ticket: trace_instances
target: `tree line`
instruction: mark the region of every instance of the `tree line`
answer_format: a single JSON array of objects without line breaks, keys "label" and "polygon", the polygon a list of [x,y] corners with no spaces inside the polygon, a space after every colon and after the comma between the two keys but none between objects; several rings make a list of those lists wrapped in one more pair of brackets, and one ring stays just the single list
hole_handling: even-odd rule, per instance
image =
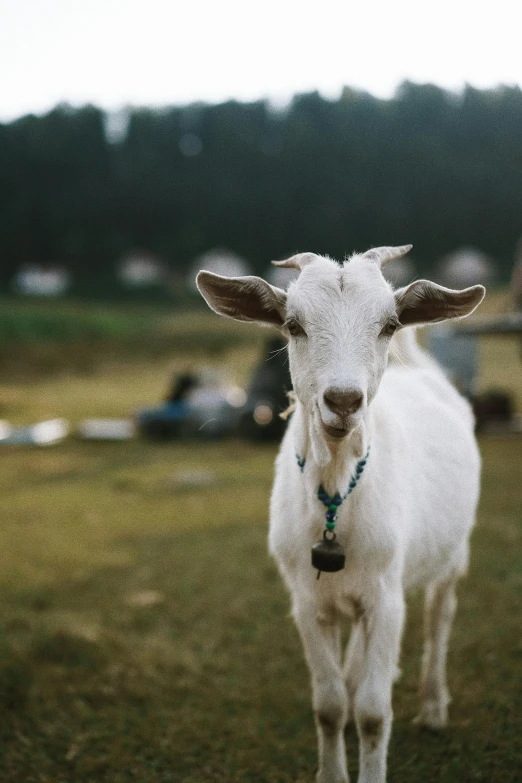
[{"label": "tree line", "polygon": [[275,110],[266,101],[129,110],[117,135],[112,131],[106,114],[94,105],[76,109],[61,104],[45,116],[29,115],[0,127],[0,285],[5,286],[21,263],[65,264],[78,278],[100,284],[122,254],[140,247],[159,255],[173,271],[182,274],[196,255],[214,247],[226,247],[245,257],[258,272],[265,269],[268,261],[296,251],[311,250],[341,258],[349,251],[378,245],[412,243],[419,268],[424,274],[443,255],[462,245],[476,246],[496,260],[500,279],[508,279],[516,243],[522,231],[522,91],[515,86],[483,91],[468,87],[459,95],[434,86],[404,83],[388,101],[346,87],[338,100],[329,100],[316,93],[297,95],[285,109]]}]

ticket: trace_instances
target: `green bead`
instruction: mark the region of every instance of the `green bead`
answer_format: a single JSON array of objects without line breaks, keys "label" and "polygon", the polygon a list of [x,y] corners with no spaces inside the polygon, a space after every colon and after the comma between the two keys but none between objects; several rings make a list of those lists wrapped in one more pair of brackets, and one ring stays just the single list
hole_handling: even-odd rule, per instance
[{"label": "green bead", "polygon": [[335,521],[326,521],[325,525],[328,531],[329,530],[334,530],[335,526]]},{"label": "green bead", "polygon": [[335,503],[328,506],[328,509],[332,511],[337,511],[337,503],[336,505]]}]

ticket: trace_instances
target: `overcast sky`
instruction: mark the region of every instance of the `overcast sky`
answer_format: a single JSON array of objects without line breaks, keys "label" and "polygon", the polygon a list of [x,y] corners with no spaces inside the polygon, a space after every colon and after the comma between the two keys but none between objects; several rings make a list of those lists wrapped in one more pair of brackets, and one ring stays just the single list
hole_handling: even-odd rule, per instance
[{"label": "overcast sky", "polygon": [[463,0],[389,0],[385,2],[318,0],[314,3],[300,0],[47,0],[0,0],[0,122],[31,112],[42,113],[63,100],[77,106],[89,102],[111,109],[130,103],[144,105],[183,104],[199,100],[217,102],[232,97],[243,100],[267,97],[280,104],[296,93],[317,89],[334,98],[345,84],[388,98],[401,81],[430,82],[458,90],[466,83],[488,88],[500,83],[522,85],[522,5],[516,0],[500,0],[485,4]]}]

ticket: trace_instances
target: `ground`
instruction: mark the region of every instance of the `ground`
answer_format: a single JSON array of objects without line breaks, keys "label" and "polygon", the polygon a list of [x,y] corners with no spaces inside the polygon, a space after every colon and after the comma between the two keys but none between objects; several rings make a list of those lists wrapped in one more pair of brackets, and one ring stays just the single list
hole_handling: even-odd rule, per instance
[{"label": "ground", "polygon": [[[4,783],[142,783],[290,783],[312,781],[316,760],[315,736],[307,673],[283,584],[266,552],[267,507],[275,448],[230,441],[207,444],[85,443],[74,438],[49,449],[2,448],[0,478],[0,780]],[[395,721],[389,757],[389,781],[515,783],[522,767],[520,681],[522,662],[520,627],[522,572],[519,553],[522,530],[522,438],[483,437],[480,442],[483,459],[483,491],[477,528],[473,537],[470,573],[459,589],[459,606],[449,657],[449,683],[453,696],[448,729],[436,734],[414,727],[421,648],[421,599],[412,596],[402,655],[402,676],[394,690]],[[88,415],[119,415],[160,397],[171,369],[186,366],[189,357],[130,360],[128,356],[97,369],[92,366],[24,381],[17,375],[0,387],[4,416],[16,422],[63,414],[74,422]],[[505,353],[516,349],[485,347],[484,376],[496,379],[514,375]],[[256,356],[235,342],[225,356],[240,381]],[[357,741],[351,732],[347,738],[350,772],[356,780]],[[216,361],[211,350],[197,360]]]}]

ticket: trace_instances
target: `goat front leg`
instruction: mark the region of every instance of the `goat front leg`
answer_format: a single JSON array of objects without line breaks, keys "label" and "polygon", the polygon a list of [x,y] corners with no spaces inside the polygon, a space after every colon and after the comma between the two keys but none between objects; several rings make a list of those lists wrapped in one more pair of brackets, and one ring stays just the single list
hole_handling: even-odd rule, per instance
[{"label": "goat front leg", "polygon": [[365,650],[364,660],[354,695],[353,710],[359,738],[360,762],[359,783],[385,783],[387,750],[391,733],[392,717],[391,695],[393,683],[397,676],[397,669],[404,618],[404,599],[400,588],[391,591],[384,586],[379,586],[376,598],[361,619]]},{"label": "goat front leg", "polygon": [[364,670],[365,650],[365,634],[364,630],[365,626],[362,620],[358,619],[352,627],[350,638],[347,648],[343,670],[348,697],[347,724],[353,723],[353,709],[354,695],[360,682]]},{"label": "goat front leg", "polygon": [[347,696],[341,668],[340,630],[338,624],[318,621],[316,608],[313,604],[299,606],[294,611],[294,618],[303,643],[304,650],[311,676],[313,703],[318,739],[318,764],[317,783],[349,783],[344,738],[344,728],[347,711]]}]

